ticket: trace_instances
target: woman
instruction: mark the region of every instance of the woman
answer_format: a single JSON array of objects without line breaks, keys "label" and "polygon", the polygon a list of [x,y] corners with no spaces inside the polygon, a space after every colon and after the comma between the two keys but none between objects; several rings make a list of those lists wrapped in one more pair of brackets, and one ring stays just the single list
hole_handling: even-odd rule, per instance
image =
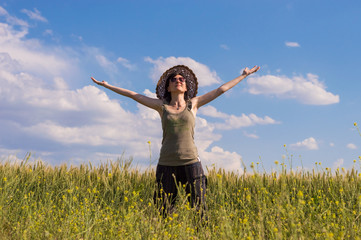
[{"label": "woman", "polygon": [[197,79],[193,71],[186,66],[182,65],[177,65],[167,70],[161,77],[158,82],[156,89],[157,98],[151,98],[126,89],[115,87],[110,85],[104,81],[101,82],[91,78],[96,83],[124,96],[129,97],[142,104],[157,111],[160,115],[162,123],[163,137],[159,160],[156,172],[156,179],[158,188],[154,196],[154,201],[162,209],[163,215],[172,212],[175,203],[179,183],[186,187],[186,192],[192,207],[196,207],[197,211],[202,213],[206,208],[205,202],[206,178],[194,142],[194,135],[195,119],[197,111],[200,107],[208,103],[233,87],[249,75],[256,72],[261,68],[256,66],[251,69],[245,68],[241,75],[216,89],[200,96],[196,96],[198,87]]}]

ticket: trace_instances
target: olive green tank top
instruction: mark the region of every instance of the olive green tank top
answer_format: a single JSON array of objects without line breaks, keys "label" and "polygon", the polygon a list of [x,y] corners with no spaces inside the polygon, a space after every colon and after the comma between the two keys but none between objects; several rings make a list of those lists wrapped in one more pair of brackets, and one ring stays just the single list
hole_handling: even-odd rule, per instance
[{"label": "olive green tank top", "polygon": [[160,153],[159,164],[167,166],[180,166],[194,163],[199,161],[197,149],[194,142],[194,137],[195,117],[191,111],[192,107],[192,102],[188,100],[187,105],[183,111],[179,113],[170,113],[166,107],[163,103],[163,114],[161,119],[162,123],[163,135],[162,145]]}]

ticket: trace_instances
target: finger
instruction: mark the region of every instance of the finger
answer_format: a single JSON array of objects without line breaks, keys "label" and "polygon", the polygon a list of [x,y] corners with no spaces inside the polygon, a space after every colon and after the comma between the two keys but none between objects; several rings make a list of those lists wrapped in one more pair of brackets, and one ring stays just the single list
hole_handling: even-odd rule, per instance
[{"label": "finger", "polygon": [[255,66],[252,68],[252,72],[256,72],[261,68],[259,66]]}]

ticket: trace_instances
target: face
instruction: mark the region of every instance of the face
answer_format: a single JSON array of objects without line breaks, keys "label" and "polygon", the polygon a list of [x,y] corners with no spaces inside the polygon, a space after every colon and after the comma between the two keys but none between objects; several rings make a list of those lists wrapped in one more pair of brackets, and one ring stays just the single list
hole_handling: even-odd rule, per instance
[{"label": "face", "polygon": [[177,75],[170,79],[169,81],[168,92],[177,91],[185,92],[187,91],[186,82],[185,78],[181,75]]}]

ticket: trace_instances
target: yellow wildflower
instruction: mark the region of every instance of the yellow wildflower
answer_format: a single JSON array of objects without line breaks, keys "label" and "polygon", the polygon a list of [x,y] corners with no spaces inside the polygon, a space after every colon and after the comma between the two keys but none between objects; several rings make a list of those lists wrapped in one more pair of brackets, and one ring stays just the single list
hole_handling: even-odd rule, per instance
[{"label": "yellow wildflower", "polygon": [[299,197],[303,197],[303,192],[302,191],[298,191],[297,196]]}]

